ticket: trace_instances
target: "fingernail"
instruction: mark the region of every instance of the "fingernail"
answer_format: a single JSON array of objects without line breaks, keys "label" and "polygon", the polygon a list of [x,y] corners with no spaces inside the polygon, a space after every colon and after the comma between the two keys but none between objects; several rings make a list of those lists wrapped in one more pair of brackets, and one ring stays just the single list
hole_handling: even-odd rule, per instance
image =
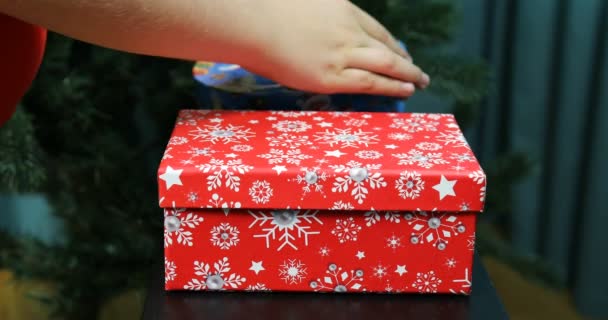
[{"label": "fingernail", "polygon": [[402,89],[405,93],[410,94],[414,92],[415,91],[415,87],[413,83],[402,83],[401,88],[402,86]]},{"label": "fingernail", "polygon": [[423,73],[421,77],[421,80],[420,84],[419,84],[422,89],[425,89],[430,83],[430,78],[427,73]]}]

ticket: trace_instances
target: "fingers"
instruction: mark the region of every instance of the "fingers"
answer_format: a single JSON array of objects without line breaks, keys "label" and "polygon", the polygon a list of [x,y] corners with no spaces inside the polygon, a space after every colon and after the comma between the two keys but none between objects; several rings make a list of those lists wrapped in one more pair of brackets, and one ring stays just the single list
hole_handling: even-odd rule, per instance
[{"label": "fingers", "polygon": [[342,71],[336,78],[332,85],[336,92],[345,93],[354,93],[389,96],[400,97],[410,97],[415,91],[415,86],[411,83],[401,81],[393,79],[371,72],[359,69],[347,68]]},{"label": "fingers", "polygon": [[374,18],[363,10],[355,6],[355,12],[360,24],[366,33],[368,33],[370,36],[383,43],[394,52],[407,59],[411,61],[412,59],[408,52],[400,46],[398,42],[394,38],[387,29]]},{"label": "fingers", "polygon": [[407,60],[389,50],[376,47],[353,48],[347,55],[346,62],[347,67],[350,68],[365,70],[391,78],[405,82],[414,83],[422,89],[426,88],[430,82],[429,76],[423,72],[416,66]]}]

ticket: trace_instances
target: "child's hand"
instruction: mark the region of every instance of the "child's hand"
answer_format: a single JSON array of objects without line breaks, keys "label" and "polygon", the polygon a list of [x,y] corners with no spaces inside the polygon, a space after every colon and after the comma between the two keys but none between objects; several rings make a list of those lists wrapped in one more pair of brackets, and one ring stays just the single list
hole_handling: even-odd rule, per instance
[{"label": "child's hand", "polygon": [[409,56],[383,26],[365,12],[346,0],[258,0],[255,14],[259,16],[258,22],[263,32],[254,34],[262,35],[263,39],[256,39],[259,43],[258,54],[248,55],[241,64],[251,71],[263,75],[290,87],[322,93],[363,93],[402,96],[408,96],[414,93],[414,85],[424,89],[429,83],[429,77],[413,64]]}]

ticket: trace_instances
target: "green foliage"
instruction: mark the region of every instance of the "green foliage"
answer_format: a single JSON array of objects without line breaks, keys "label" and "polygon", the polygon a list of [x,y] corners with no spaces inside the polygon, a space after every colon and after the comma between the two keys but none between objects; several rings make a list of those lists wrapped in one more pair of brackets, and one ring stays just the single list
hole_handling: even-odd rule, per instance
[{"label": "green foliage", "polygon": [[7,123],[0,131],[0,192],[4,193],[9,192],[23,192],[34,191],[38,189],[44,181],[45,175],[45,169],[43,165],[43,157],[42,152],[34,136],[34,131],[31,116],[24,112],[22,108],[18,108],[12,120]]},{"label": "green foliage", "polygon": [[19,276],[42,277],[58,284],[59,296],[52,300],[58,313],[68,319],[84,319],[93,314],[105,299],[126,288],[143,286],[147,268],[154,266],[162,255],[162,224],[162,212],[158,209],[155,171],[174,122],[177,109],[192,104],[191,63],[131,55],[95,47],[51,34],[42,67],[18,114],[0,132],[0,178],[9,191],[39,190],[46,195],[56,216],[60,218],[65,227],[64,242],[52,245],[24,239],[18,243],[19,250],[5,251],[5,263],[11,266]]}]

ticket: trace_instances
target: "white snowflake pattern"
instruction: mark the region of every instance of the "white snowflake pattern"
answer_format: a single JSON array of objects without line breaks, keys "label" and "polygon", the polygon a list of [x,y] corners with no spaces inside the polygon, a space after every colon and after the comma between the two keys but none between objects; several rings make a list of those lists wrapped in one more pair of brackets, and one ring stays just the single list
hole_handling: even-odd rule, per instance
[{"label": "white snowflake pattern", "polygon": [[314,291],[321,292],[362,292],[366,291],[363,285],[363,270],[351,270],[347,271],[335,264],[330,264],[327,269],[324,276],[318,278],[314,281],[311,281],[309,285]]},{"label": "white snowflake pattern", "polygon": [[353,217],[349,217],[344,219],[336,219],[336,226],[332,229],[331,233],[337,237],[340,243],[343,243],[351,241],[356,241],[359,233],[362,227],[356,224]]},{"label": "white snowflake pattern", "polygon": [[197,193],[195,192],[189,192],[187,196],[187,198],[189,202],[193,202],[193,203],[198,201],[199,198]]},{"label": "white snowflake pattern", "polygon": [[398,141],[403,141],[410,140],[413,138],[412,135],[405,133],[390,133],[387,138]]},{"label": "white snowflake pattern", "polygon": [[440,212],[434,210],[430,212],[422,211],[405,213],[404,218],[411,227],[413,224],[410,241],[414,244],[421,244],[428,243],[440,250],[445,250],[451,238],[463,233],[466,229],[464,225],[458,220],[457,216],[452,213]]},{"label": "white snowflake pattern", "polygon": [[470,153],[466,153],[458,154],[455,153],[451,155],[450,158],[455,160],[458,162],[470,162],[475,161],[475,158]]},{"label": "white snowflake pattern", "polygon": [[212,173],[207,178],[207,186],[209,191],[225,186],[231,190],[238,192],[240,188],[240,178],[237,174],[244,174],[253,169],[253,166],[243,164],[242,159],[235,159],[226,161],[219,159],[213,159],[208,163],[200,164],[195,167],[204,173]]},{"label": "white snowflake pattern", "polygon": [[308,146],[313,144],[308,138],[308,136],[299,135],[295,135],[287,133],[282,133],[282,134],[269,137],[265,137],[270,147],[281,147],[293,149],[298,148],[302,146]]},{"label": "white snowflake pattern", "polygon": [[437,131],[437,127],[439,124],[439,122],[433,121],[428,121],[421,117],[412,117],[408,118],[393,118],[393,123],[388,127],[393,128],[399,128],[407,132],[413,133],[423,131]]},{"label": "white snowflake pattern", "polygon": [[398,191],[401,198],[406,199],[414,199],[420,196],[421,193],[424,189],[425,182],[422,180],[422,176],[418,172],[412,171],[404,171],[400,173],[400,177],[395,182],[395,187]]},{"label": "white snowflake pattern", "polygon": [[453,130],[444,132],[439,132],[439,134],[436,139],[437,141],[442,142],[443,142],[445,146],[449,145],[453,145],[455,147],[460,147],[469,148],[468,141],[467,143],[466,139],[460,130],[456,129],[457,130]]},{"label": "white snowflake pattern", "polygon": [[378,264],[377,266],[373,268],[374,272],[374,276],[375,276],[378,278],[382,278],[387,275],[387,271],[388,267],[381,265],[383,264]]},{"label": "white snowflake pattern", "polygon": [[314,135],[315,141],[319,141],[323,144],[329,144],[330,148],[336,145],[340,147],[350,147],[357,148],[360,146],[368,147],[372,144],[377,144],[379,140],[377,135],[370,132],[365,132],[360,129],[354,132],[352,128],[348,128],[344,129],[336,129],[331,131],[327,129],[323,132]]},{"label": "white snowflake pattern", "polygon": [[324,246],[319,249],[319,254],[322,256],[329,256],[329,255],[331,251],[327,246]]},{"label": "white snowflake pattern", "polygon": [[361,163],[354,161],[350,161],[345,165],[329,165],[336,173],[345,173],[345,175],[336,177],[332,188],[332,192],[348,192],[351,185],[353,190],[349,192],[360,205],[361,205],[369,192],[367,185],[372,189],[378,189],[387,186],[387,183],[382,176],[380,172],[374,172],[372,171],[380,169],[381,165],[377,164],[367,164],[363,166]]},{"label": "white snowflake pattern", "polygon": [[331,210],[350,210],[354,209],[354,207],[351,203],[340,201],[336,201],[331,208]]},{"label": "white snowflake pattern", "polygon": [[[415,116],[423,116],[429,119],[434,120],[438,120],[446,116],[441,114],[436,114],[418,113],[420,114],[415,114]],[[449,121],[447,122],[453,121],[453,118],[451,118],[447,117],[446,121]]]},{"label": "white snowflake pattern", "polygon": [[238,289],[246,280],[246,278],[234,273],[228,274],[231,269],[227,256],[213,263],[213,270],[210,264],[204,262],[194,261],[194,266],[195,274],[201,278],[194,278],[187,283],[183,288],[187,290],[217,290]]},{"label": "white snowflake pattern", "polygon": [[311,128],[313,126],[306,122],[297,120],[284,120],[273,124],[272,127],[273,128],[281,132],[304,132]]},{"label": "white snowflake pattern", "polygon": [[480,184],[484,183],[486,180],[486,175],[481,170],[477,170],[477,171],[470,173],[469,174],[469,178],[474,179],[472,180],[476,182],[474,183]]},{"label": "white snowflake pattern", "polygon": [[277,149],[271,149],[269,153],[257,155],[261,158],[267,159],[269,164],[280,164],[285,162],[289,164],[300,165],[301,161],[312,158],[312,156],[306,154],[302,154],[301,150],[295,149],[287,150],[287,153],[284,153],[283,150]]},{"label": "white snowflake pattern", "polygon": [[228,223],[222,223],[218,226],[213,226],[210,232],[211,234],[210,242],[215,246],[220,247],[221,250],[227,250],[235,246],[239,243],[239,231],[236,226],[232,226]]},{"label": "white snowflake pattern", "polygon": [[223,126],[220,124],[215,125],[207,125],[202,128],[199,127],[195,130],[191,130],[189,135],[195,140],[199,139],[204,142],[210,142],[213,144],[220,142],[226,144],[241,141],[249,141],[249,139],[255,137],[255,133],[251,131],[251,128],[245,128],[242,126],[237,126],[231,125]]},{"label": "white snowflake pattern", "polygon": [[212,148],[203,148],[191,147],[186,153],[192,156],[190,157],[192,158],[204,156],[211,156],[217,151],[210,149]]},{"label": "white snowflake pattern", "polygon": [[279,275],[283,281],[289,284],[296,284],[300,283],[304,279],[307,274],[306,265],[299,260],[293,259],[289,259],[286,261],[284,261],[279,270]]},{"label": "white snowflake pattern", "polygon": [[469,273],[469,269],[465,268],[464,274],[464,278],[460,279],[456,279],[451,282],[455,283],[459,283],[461,285],[460,286],[459,290],[451,289],[449,291],[454,294],[459,294],[468,295],[468,291],[471,286],[471,279]]},{"label": "white snowflake pattern", "polygon": [[400,218],[401,214],[399,212],[395,211],[386,211],[385,214],[385,220],[386,220],[391,223],[400,223]]},{"label": "white snowflake pattern", "polygon": [[465,212],[469,211],[470,208],[468,203],[462,203],[460,206],[460,210],[461,212]]},{"label": "white snowflake pattern", "polygon": [[268,202],[273,195],[273,190],[270,185],[267,181],[262,181],[258,180],[253,183],[249,190],[249,194],[254,202],[259,204],[261,203],[263,204]]},{"label": "white snowflake pattern", "polygon": [[[373,210],[371,211],[365,212],[364,215],[367,227],[370,227],[375,224],[381,220],[381,213],[377,211]],[[386,211],[385,213],[384,211],[384,216],[385,220],[391,223],[400,223],[401,221],[401,215],[399,212],[393,211]]]},{"label": "white snowflake pattern", "polygon": [[181,126],[196,126],[197,122],[200,118],[204,117],[212,111],[210,110],[182,110],[177,118],[176,125]]},{"label": "white snowflake pattern", "polygon": [[310,168],[301,168],[302,174],[297,174],[296,180],[298,184],[303,184],[302,189],[303,193],[306,194],[312,192],[313,190],[316,192],[323,193],[323,187],[322,183],[328,179],[329,175],[325,172],[321,171],[319,167]]},{"label": "white snowflake pattern", "polygon": [[448,268],[450,268],[450,269],[455,267],[456,265],[456,260],[453,258],[448,258],[445,263]]},{"label": "white snowflake pattern", "polygon": [[459,172],[460,171],[464,170],[466,168],[462,166],[458,162],[456,166],[451,166],[451,169]]},{"label": "white snowflake pattern", "polygon": [[481,202],[485,202],[486,192],[486,187],[485,185],[480,188],[480,200]]},{"label": "white snowflake pattern", "polygon": [[384,155],[383,154],[377,151],[373,150],[363,150],[355,153],[355,156],[362,159],[378,159],[382,157]]},{"label": "white snowflake pattern", "polygon": [[442,281],[435,273],[436,272],[432,271],[426,272],[421,272],[417,273],[417,277],[414,283],[412,283],[412,287],[416,288],[421,293],[435,293],[438,291],[438,287],[441,285]]},{"label": "white snowflake pattern", "polygon": [[253,147],[249,145],[235,145],[231,147],[231,150],[237,152],[248,152],[254,149],[253,148]]},{"label": "white snowflake pattern", "polygon": [[267,288],[265,284],[261,283],[255,283],[257,284],[247,286],[245,289],[245,291],[258,291],[269,292],[272,290],[268,288]]},{"label": "white snowflake pattern", "polygon": [[388,247],[394,249],[401,247],[402,243],[401,241],[401,237],[397,237],[396,235],[392,235],[392,236],[386,239],[387,248]]},{"label": "white snowflake pattern", "polygon": [[237,209],[241,208],[241,203],[237,201],[224,201],[224,200],[221,196],[216,193],[214,193],[209,200],[209,204],[205,207],[210,208],[221,208],[225,215],[227,217],[229,213],[231,208]]},{"label": "white snowflake pattern", "polygon": [[316,111],[297,111],[283,110],[280,110],[276,111],[270,111],[271,114],[275,115],[279,115],[283,117],[290,118],[298,118],[303,116],[307,116],[308,117],[316,114],[318,112]]},{"label": "white snowflake pattern", "polygon": [[422,142],[417,144],[416,143],[416,147],[421,150],[430,151],[436,151],[442,149],[442,147],[441,145],[437,143],[427,142]]},{"label": "white snowflake pattern", "polygon": [[468,237],[467,242],[467,248],[469,251],[473,251],[475,248],[475,231],[473,234]]},{"label": "white snowflake pattern", "polygon": [[176,266],[174,262],[169,260],[165,257],[164,261],[165,267],[165,283],[170,282],[168,281],[173,281],[177,275],[176,272]]},{"label": "white snowflake pattern", "polygon": [[163,154],[162,160],[168,159],[172,159],[174,157],[171,154],[171,152],[173,148],[169,146],[168,145]]},{"label": "white snowflake pattern", "polygon": [[288,246],[295,250],[299,250],[294,241],[304,239],[304,246],[308,246],[309,242],[309,236],[321,234],[311,229],[315,224],[322,225],[324,224],[317,216],[318,211],[312,210],[307,210],[303,211],[297,210],[276,210],[268,213],[263,211],[255,212],[249,211],[249,214],[255,219],[249,226],[250,229],[256,226],[261,227],[262,234],[255,234],[253,238],[264,238],[266,241],[266,248],[270,248],[271,240],[277,240],[280,244],[276,250],[279,251]]},{"label": "white snowflake pattern", "polygon": [[174,243],[173,237],[175,236],[178,244],[193,246],[193,241],[192,232],[186,229],[193,229],[197,226],[204,220],[203,217],[192,212],[187,212],[185,208],[175,208],[175,202],[173,202],[173,208],[164,210],[164,247],[168,247]]},{"label": "white snowflake pattern", "polygon": [[442,158],[442,153],[424,153],[418,150],[412,149],[406,154],[402,153],[398,154],[393,154],[393,156],[400,159],[398,163],[400,165],[416,165],[423,168],[430,168],[437,164],[447,164],[450,162]]},{"label": "white snowflake pattern", "polygon": [[351,118],[351,119],[344,120],[344,125],[348,127],[363,127],[368,125],[368,121],[363,119],[355,119]]},{"label": "white snowflake pattern", "polygon": [[346,117],[350,116],[352,113],[348,111],[337,111],[333,110],[335,111],[331,112],[331,115],[333,118]]},{"label": "white snowflake pattern", "polygon": [[188,139],[184,137],[174,136],[169,140],[168,145],[180,145],[188,143]]},{"label": "white snowflake pattern", "polygon": [[485,186],[486,180],[486,176],[484,172],[480,170],[474,172],[469,174],[469,178],[473,179],[473,181],[480,185],[482,185],[480,189],[480,201],[484,202],[485,201],[486,191],[486,184]]}]

